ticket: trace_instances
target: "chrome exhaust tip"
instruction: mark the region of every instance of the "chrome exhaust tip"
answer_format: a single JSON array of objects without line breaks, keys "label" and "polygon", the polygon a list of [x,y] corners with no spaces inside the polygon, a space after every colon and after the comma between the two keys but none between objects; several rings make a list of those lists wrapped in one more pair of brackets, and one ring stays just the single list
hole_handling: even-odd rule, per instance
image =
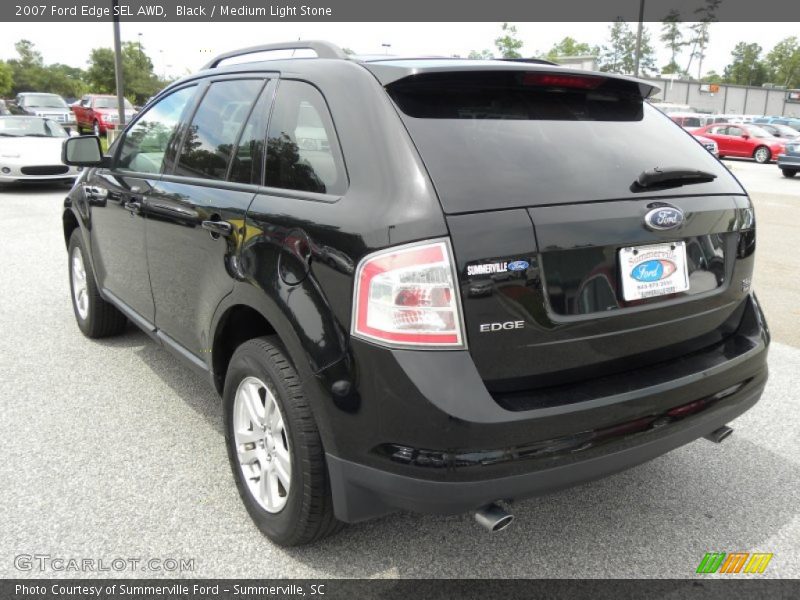
[{"label": "chrome exhaust tip", "polygon": [[733,433],[733,429],[727,426],[722,426],[704,437],[708,440],[715,443],[720,443],[727,438]]},{"label": "chrome exhaust tip", "polygon": [[492,503],[479,509],[475,513],[475,519],[480,525],[490,532],[494,533],[506,528],[514,520],[514,516],[510,514],[496,503]]}]

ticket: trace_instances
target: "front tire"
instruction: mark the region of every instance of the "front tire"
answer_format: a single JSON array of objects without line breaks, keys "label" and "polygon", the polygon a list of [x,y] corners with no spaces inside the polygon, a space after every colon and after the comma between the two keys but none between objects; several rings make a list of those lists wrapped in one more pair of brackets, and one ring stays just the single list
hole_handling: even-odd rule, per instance
[{"label": "front tire", "polygon": [[236,349],[229,364],[223,394],[226,444],[230,463],[239,494],[254,523],[271,541],[283,546],[296,546],[311,543],[336,532],[342,525],[334,516],[329,481],[321,439],[298,375],[273,336],[249,340]]},{"label": "front tire", "polygon": [[768,148],[764,146],[760,146],[753,152],[753,157],[757,163],[763,164],[768,163],[771,159],[771,152]]},{"label": "front tire", "polygon": [[70,287],[73,309],[78,326],[86,337],[93,338],[100,338],[116,335],[124,331],[127,321],[126,317],[114,306],[106,301],[101,297],[90,265],[87,259],[88,254],[85,250],[80,230],[76,228],[71,235],[68,247]]},{"label": "front tire", "polygon": [[796,175],[797,171],[798,170],[782,168],[781,170],[784,177],[788,178],[792,178]]},{"label": "front tire", "polygon": [[98,121],[95,120],[93,123],[92,130],[93,135],[98,136],[98,138],[101,134],[100,127]]}]

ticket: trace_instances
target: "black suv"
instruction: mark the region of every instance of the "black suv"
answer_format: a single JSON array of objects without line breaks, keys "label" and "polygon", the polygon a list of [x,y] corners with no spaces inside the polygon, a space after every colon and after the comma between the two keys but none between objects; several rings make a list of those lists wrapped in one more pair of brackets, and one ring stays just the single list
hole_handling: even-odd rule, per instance
[{"label": "black suv", "polygon": [[[704,436],[719,441],[731,431],[725,425],[757,402],[767,379],[768,330],[751,285],[756,229],[751,201],[737,180],[691,136],[644,101],[655,89],[645,82],[611,74],[576,71],[541,63],[445,59],[353,58],[326,42],[298,42],[250,48],[220,56],[200,72],[168,86],[132,121],[104,156],[94,136],[66,140],[64,162],[86,168],[66,201],[63,220],[74,308],[79,327],[89,338],[119,334],[129,320],[210,379],[223,398],[227,446],[238,490],[253,520],[272,540],[285,545],[308,543],[350,523],[402,509],[447,514],[471,511],[490,529],[501,529],[512,517],[497,505],[615,473]],[[249,54],[301,48],[316,56],[227,64]]]}]

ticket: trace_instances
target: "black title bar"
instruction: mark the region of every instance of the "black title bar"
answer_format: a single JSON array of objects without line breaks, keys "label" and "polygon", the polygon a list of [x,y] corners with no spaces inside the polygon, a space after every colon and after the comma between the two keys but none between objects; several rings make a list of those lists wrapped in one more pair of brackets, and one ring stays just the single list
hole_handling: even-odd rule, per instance
[{"label": "black title bar", "polygon": [[[299,2],[292,0],[273,1],[267,0],[120,0],[116,9],[110,0],[3,0],[0,4],[0,20],[23,22],[88,22],[112,19],[115,9],[123,21],[148,22],[174,22],[301,21],[401,22],[405,21],[450,22],[512,21],[517,22],[609,22],[619,18],[628,21],[638,21],[640,0],[414,0],[304,0]],[[715,20],[726,22],[783,22],[800,21],[800,3],[795,0],[723,0],[715,12]],[[682,22],[702,21],[707,0],[644,0],[644,22],[661,21],[672,10],[676,10]]]}]

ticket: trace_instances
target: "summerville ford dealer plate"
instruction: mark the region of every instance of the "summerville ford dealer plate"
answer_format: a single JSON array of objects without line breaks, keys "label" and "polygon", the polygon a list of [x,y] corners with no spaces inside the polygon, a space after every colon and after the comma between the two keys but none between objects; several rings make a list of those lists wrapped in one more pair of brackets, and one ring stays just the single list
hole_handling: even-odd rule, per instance
[{"label": "summerville ford dealer plate", "polygon": [[685,241],[622,248],[618,251],[624,301],[630,301],[683,292],[689,289]]}]

